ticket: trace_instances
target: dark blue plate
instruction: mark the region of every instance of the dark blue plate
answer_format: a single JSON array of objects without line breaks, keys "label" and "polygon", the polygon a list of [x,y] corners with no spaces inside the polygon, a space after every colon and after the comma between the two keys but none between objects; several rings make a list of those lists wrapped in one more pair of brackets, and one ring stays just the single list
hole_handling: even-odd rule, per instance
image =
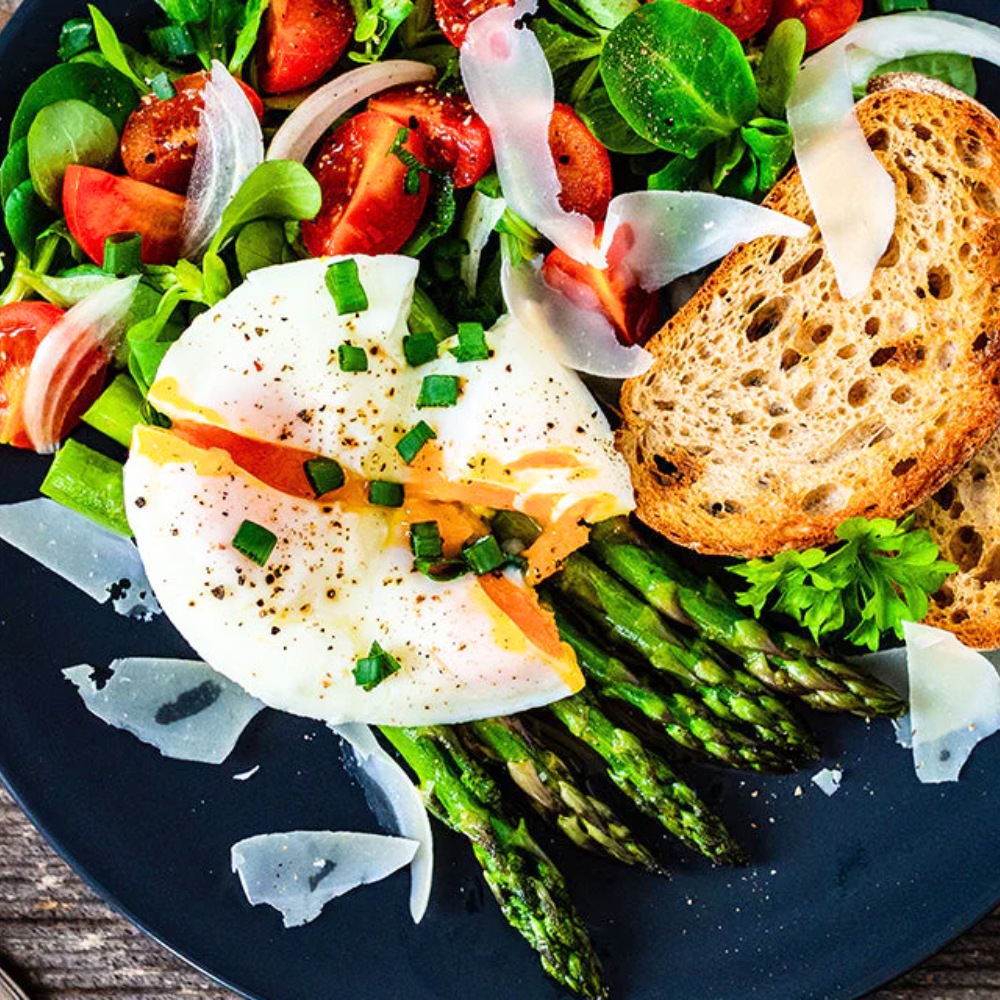
[{"label": "dark blue plate", "polygon": [[[344,774],[335,739],[320,725],[269,712],[257,719],[225,766],[214,767],[175,762],[89,716],[60,669],[80,662],[102,664],[124,655],[188,654],[166,622],[128,623],[5,546],[0,546],[0,773],[39,828],[83,877],[136,924],[206,972],[250,997],[278,1000],[365,996],[373,1000],[543,999],[560,994],[542,975],[534,955],[504,922],[485,890],[464,842],[439,831],[436,887],[430,914],[418,929],[408,919],[406,878],[401,875],[338,900],[312,926],[285,932],[274,910],[249,907],[229,866],[229,846],[250,834],[301,828],[376,829],[359,791]],[[618,998],[658,1000],[668,994],[688,1000],[832,1000],[857,997],[896,976],[950,940],[1000,901],[1000,840],[995,833],[1000,800],[1000,738],[979,748],[959,785],[929,788],[917,784],[908,754],[895,745],[890,725],[816,717],[815,722],[830,763],[844,767],[843,789],[829,800],[809,780],[809,774],[774,780],[702,769],[694,777],[749,848],[755,865],[741,872],[716,871],[663,845],[678,863],[671,883],[592,859],[560,843],[552,845],[591,927]],[[6,127],[23,87],[54,60],[58,25],[84,11],[83,0],[28,0],[0,40],[0,114]],[[6,448],[0,456],[0,503],[34,497],[46,462]],[[115,23],[135,26],[154,9],[152,0],[104,0],[102,6]],[[995,3],[969,1],[938,6],[998,20]],[[987,97],[1000,91],[988,71],[982,74]],[[259,763],[261,771],[245,782],[232,778]]]}]

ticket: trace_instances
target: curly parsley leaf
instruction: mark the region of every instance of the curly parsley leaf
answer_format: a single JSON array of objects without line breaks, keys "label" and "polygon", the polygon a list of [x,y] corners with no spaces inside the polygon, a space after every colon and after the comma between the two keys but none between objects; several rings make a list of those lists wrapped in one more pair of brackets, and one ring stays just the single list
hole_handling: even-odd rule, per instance
[{"label": "curly parsley leaf", "polygon": [[790,617],[809,630],[815,640],[832,635],[873,651],[878,649],[883,635],[891,631],[902,640],[904,620],[920,622],[929,611],[929,598],[958,567],[939,558],[939,548],[926,530],[912,528],[912,517],[900,523],[887,519],[853,518],[842,523],[835,532],[841,544],[828,551],[817,549],[783,552],[771,558],[756,559],[731,568],[731,572],[744,578],[751,586],[736,598],[759,618],[767,608]]}]

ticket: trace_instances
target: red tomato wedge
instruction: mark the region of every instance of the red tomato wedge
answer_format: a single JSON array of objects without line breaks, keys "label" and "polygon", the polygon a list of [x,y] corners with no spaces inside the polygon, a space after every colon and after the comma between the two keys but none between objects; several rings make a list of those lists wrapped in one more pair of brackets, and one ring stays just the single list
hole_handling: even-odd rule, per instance
[{"label": "red tomato wedge", "polygon": [[450,42],[457,47],[461,46],[471,22],[493,7],[513,5],[513,0],[435,0],[435,14],[441,31]]},{"label": "red tomato wedge", "polygon": [[807,31],[807,51],[813,51],[826,45],[845,34],[860,18],[863,8],[863,0],[774,0],[770,23],[772,28],[785,19],[794,18],[802,21]]},{"label": "red tomato wedge", "polygon": [[[323,192],[323,207],[315,220],[303,223],[302,236],[308,251],[315,256],[361,253],[366,254],[394,253],[404,244],[414,230],[423,212],[429,193],[429,178],[421,171],[417,191],[411,194],[405,189],[410,168],[397,156],[389,153],[402,127],[395,119],[375,111],[366,111],[348,120],[327,139],[311,169]],[[427,151],[419,132],[411,130],[404,148],[422,162],[427,162]]]},{"label": "red tomato wedge", "polygon": [[680,0],[687,6],[710,14],[731,30],[743,42],[765,27],[771,12],[772,0]]},{"label": "red tomato wedge", "polygon": [[[174,82],[176,96],[163,100],[152,94],[144,96],[140,107],[129,118],[122,135],[121,154],[126,171],[133,179],[180,193],[187,190],[197,148],[200,113],[203,107],[202,93],[208,79],[207,71],[183,76]],[[263,118],[263,105],[255,90],[240,82],[259,119]]]},{"label": "red tomato wedge", "polygon": [[[64,314],[63,310],[49,303],[32,301],[9,304],[0,308],[0,444],[8,444],[19,448],[30,449],[32,445],[24,429],[23,406],[28,373],[39,344]],[[92,396],[85,403],[94,401]]]},{"label": "red tomato wedge", "polygon": [[259,84],[265,93],[282,94],[308,87],[330,72],[351,40],[356,22],[350,0],[271,0],[262,25],[259,53]]},{"label": "red tomato wedge", "polygon": [[612,246],[612,262],[603,270],[578,262],[558,248],[550,252],[543,265],[542,274],[545,281],[552,289],[563,293],[579,309],[601,312],[613,326],[620,342],[626,345],[643,344],[655,331],[659,316],[659,298],[657,293],[646,292],[627,271],[613,264],[614,250]]},{"label": "red tomato wedge", "polygon": [[559,201],[564,210],[578,212],[600,222],[606,215],[613,191],[612,168],[608,152],[570,106],[556,102],[550,124],[549,141],[558,176],[562,186]]},{"label": "red tomato wedge", "polygon": [[87,255],[98,264],[103,264],[105,239],[109,236],[123,232],[139,232],[142,237],[142,261],[149,264],[174,264],[178,259],[181,247],[181,226],[186,200],[183,196],[127,177],[120,177],[94,168],[72,165],[66,171],[63,193],[63,207],[69,229]]},{"label": "red tomato wedge", "polygon": [[420,84],[392,88],[369,99],[368,109],[390,116],[401,125],[409,127],[420,133],[426,142],[431,167],[450,171],[456,187],[461,188],[473,185],[485,175],[493,161],[493,150],[489,129],[466,98],[438,92],[431,86]]}]

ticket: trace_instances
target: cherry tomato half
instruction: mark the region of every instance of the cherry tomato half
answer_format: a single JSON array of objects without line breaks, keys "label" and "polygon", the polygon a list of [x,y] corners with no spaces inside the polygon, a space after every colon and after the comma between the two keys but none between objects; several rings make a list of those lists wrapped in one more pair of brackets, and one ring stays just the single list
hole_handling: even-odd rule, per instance
[{"label": "cherry tomato half", "polygon": [[401,125],[410,127],[421,133],[426,142],[431,167],[450,170],[456,187],[461,188],[473,185],[487,172],[493,161],[493,150],[489,129],[466,98],[439,92],[427,85],[413,85],[392,88],[371,98],[367,108],[391,116]]},{"label": "cherry tomato half", "polygon": [[[361,253],[366,254],[395,253],[413,232],[423,212],[429,193],[429,182],[426,173],[420,172],[414,193],[407,192],[407,179],[411,168],[390,151],[402,128],[395,119],[375,111],[365,111],[344,123],[326,140],[311,169],[323,192],[323,207],[315,220],[303,223],[302,236],[308,251],[314,256]],[[428,161],[423,138],[418,131],[410,131],[404,148],[423,163]]]},{"label": "cherry tomato half", "polygon": [[578,308],[602,313],[614,327],[620,342],[626,345],[643,344],[655,331],[659,315],[659,297],[657,293],[646,292],[638,283],[628,269],[614,262],[620,242],[616,236],[609,258],[609,266],[602,270],[575,260],[558,248],[551,251],[543,264],[542,275],[549,287],[561,292]]},{"label": "cherry tomato half", "polygon": [[29,369],[39,344],[64,314],[62,309],[44,302],[31,301],[10,304],[0,307],[0,443],[27,449],[32,447],[24,429],[23,410],[24,397]]},{"label": "cherry tomato half", "polygon": [[120,177],[94,168],[72,165],[67,169],[63,189],[63,209],[69,229],[86,254],[98,264],[103,264],[105,239],[112,235],[124,232],[139,232],[142,237],[142,261],[151,264],[174,264],[178,259],[181,247],[181,227],[186,200],[183,196],[127,177]]},{"label": "cherry tomato half", "polygon": [[435,0],[435,12],[437,21],[445,37],[456,47],[461,47],[470,23],[495,6],[511,6],[514,0]]},{"label": "cherry tomato half", "polygon": [[863,8],[863,0],[774,0],[770,23],[772,28],[785,19],[796,18],[803,22],[807,31],[807,51],[812,51],[828,44],[845,34],[860,18]]},{"label": "cherry tomato half", "polygon": [[[121,154],[126,171],[133,179],[179,193],[185,192],[189,183],[196,152],[203,98],[202,93],[209,77],[205,71],[178,78],[174,84],[176,96],[163,100],[152,94],[144,96],[140,107],[129,117],[122,135]],[[263,119],[263,104],[253,88],[240,83],[259,119]]]},{"label": "cherry tomato half", "polygon": [[772,5],[772,0],[681,0],[685,5],[710,14],[731,30],[742,41],[748,39],[759,31],[767,24]]},{"label": "cherry tomato half", "polygon": [[356,22],[350,0],[272,0],[264,18],[259,51],[259,82],[262,89],[268,94],[283,94],[310,86],[328,73],[338,61],[352,37]]},{"label": "cherry tomato half", "polygon": [[562,189],[558,199],[564,210],[578,212],[599,221],[605,217],[613,192],[612,169],[608,152],[570,106],[556,102],[549,129],[549,143]]}]

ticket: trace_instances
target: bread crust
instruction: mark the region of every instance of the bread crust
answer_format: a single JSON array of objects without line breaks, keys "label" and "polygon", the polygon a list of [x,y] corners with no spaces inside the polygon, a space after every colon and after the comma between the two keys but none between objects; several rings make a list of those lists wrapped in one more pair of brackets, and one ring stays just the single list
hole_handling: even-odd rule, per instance
[{"label": "bread crust", "polygon": [[900,210],[893,239],[866,294],[848,303],[841,299],[797,170],[780,182],[764,204],[811,224],[812,232],[802,240],[768,237],[738,248],[723,261],[694,298],[669,321],[648,346],[655,359],[651,372],[625,383],[618,443],[632,470],[639,518],[677,543],[710,554],[750,557],[833,542],[836,526],[851,516],[900,518],[949,481],[994,433],[1000,414],[1000,121],[974,101],[907,89],[889,89],[867,97],[857,114],[873,149],[895,181]]}]

